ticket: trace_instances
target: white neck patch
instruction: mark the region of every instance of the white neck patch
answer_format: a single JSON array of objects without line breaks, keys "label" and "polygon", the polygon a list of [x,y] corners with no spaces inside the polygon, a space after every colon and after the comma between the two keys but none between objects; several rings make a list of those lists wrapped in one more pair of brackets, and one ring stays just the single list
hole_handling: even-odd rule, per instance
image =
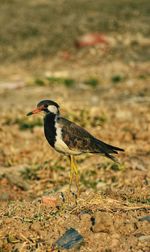
[{"label": "white neck patch", "polygon": [[50,105],[49,104],[48,109],[51,113],[57,114],[58,112],[58,108],[54,105]]}]

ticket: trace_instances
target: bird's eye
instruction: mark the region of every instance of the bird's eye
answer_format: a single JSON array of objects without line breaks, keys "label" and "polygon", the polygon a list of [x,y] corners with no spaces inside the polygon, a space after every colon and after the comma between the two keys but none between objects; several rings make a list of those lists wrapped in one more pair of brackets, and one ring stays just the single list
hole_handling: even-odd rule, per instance
[{"label": "bird's eye", "polygon": [[44,104],[44,107],[47,108],[48,106],[48,104]]}]

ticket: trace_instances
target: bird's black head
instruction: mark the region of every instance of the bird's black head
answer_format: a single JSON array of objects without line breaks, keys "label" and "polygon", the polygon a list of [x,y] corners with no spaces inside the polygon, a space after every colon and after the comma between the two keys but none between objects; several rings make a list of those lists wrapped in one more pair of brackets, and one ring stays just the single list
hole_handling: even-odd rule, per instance
[{"label": "bird's black head", "polygon": [[56,102],[49,100],[44,100],[40,101],[37,105],[37,108],[27,114],[27,116],[38,113],[42,111],[46,113],[60,114],[59,113],[59,106]]}]

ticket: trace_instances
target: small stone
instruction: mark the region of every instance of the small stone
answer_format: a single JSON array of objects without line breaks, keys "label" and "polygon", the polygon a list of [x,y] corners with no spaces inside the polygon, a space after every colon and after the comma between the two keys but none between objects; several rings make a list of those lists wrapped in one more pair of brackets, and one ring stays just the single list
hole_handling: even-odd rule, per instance
[{"label": "small stone", "polygon": [[78,247],[79,248],[84,241],[83,235],[82,237],[78,232],[78,231],[73,228],[71,228],[67,230],[56,242],[54,246],[54,247],[58,248],[69,249],[76,247]]},{"label": "small stone", "polygon": [[139,221],[146,221],[150,222],[150,216],[144,216],[140,218],[139,217]]},{"label": "small stone", "polygon": [[150,241],[150,235],[146,235],[146,236],[143,235],[138,238],[140,241]]},{"label": "small stone", "polygon": [[92,231],[96,233],[99,232],[109,233],[112,232],[114,230],[113,223],[111,216],[108,213],[98,212],[95,215],[95,225],[94,225],[92,230],[94,230]]},{"label": "small stone", "polygon": [[119,242],[120,236],[119,234],[115,234],[111,236],[113,237],[112,238],[111,245],[113,248],[118,246],[118,245],[120,241]]},{"label": "small stone", "polygon": [[98,190],[105,190],[107,186],[105,182],[99,182],[96,187]]},{"label": "small stone", "polygon": [[39,222],[34,222],[31,226],[30,228],[35,231],[38,232],[41,228],[41,226]]},{"label": "small stone", "polygon": [[55,208],[56,207],[58,203],[58,199],[52,196],[43,196],[42,199],[42,203],[47,205],[53,208]]}]

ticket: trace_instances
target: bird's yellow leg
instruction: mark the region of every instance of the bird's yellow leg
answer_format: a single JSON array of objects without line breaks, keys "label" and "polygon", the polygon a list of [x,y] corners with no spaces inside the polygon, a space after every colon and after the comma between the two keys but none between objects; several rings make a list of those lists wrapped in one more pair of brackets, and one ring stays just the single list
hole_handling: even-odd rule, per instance
[{"label": "bird's yellow leg", "polygon": [[72,179],[73,181],[74,168],[72,160],[72,156],[69,156],[70,162],[70,178],[69,189],[71,192]]},{"label": "bird's yellow leg", "polygon": [[71,156],[72,164],[73,165],[73,169],[75,176],[77,191],[78,196],[80,194],[79,185],[79,173],[77,164],[75,160],[74,156]]}]

